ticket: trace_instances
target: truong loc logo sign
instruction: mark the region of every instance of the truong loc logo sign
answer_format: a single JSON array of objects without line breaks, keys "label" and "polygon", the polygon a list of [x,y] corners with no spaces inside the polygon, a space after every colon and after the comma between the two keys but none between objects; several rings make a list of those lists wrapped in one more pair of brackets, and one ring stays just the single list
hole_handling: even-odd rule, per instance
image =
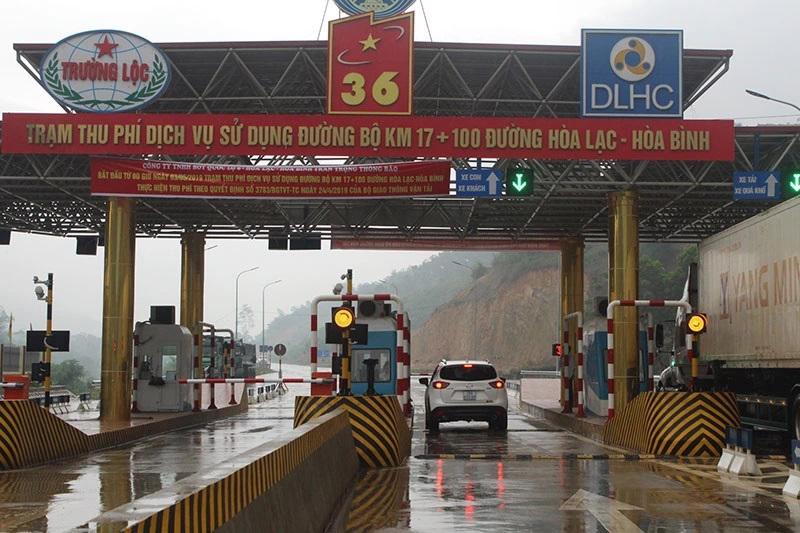
[{"label": "truong loc logo sign", "polygon": [[682,30],[611,30],[583,29],[582,33],[581,68],[581,112],[583,116],[615,117],[620,116],[639,117],[658,116],[680,118],[683,114],[682,73],[683,36]]},{"label": "truong loc logo sign", "polygon": [[77,111],[100,112],[126,112],[141,108],[159,97],[169,85],[170,75],[169,64],[161,51],[148,41],[136,35],[121,31],[101,30],[80,33],[66,38],[54,46],[44,57],[40,66],[41,81],[46,90],[59,102]]}]

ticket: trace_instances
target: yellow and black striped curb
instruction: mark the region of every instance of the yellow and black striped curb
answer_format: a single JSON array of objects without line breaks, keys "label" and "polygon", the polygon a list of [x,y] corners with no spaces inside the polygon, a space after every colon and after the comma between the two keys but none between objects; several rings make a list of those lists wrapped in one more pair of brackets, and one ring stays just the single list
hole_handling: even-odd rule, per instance
[{"label": "yellow and black striped curb", "polygon": [[396,396],[296,396],[295,401],[294,426],[297,427],[317,417],[341,407],[348,413],[360,464],[368,468],[394,467],[403,464],[410,453],[410,432]]},{"label": "yellow and black striped curb", "polygon": [[638,395],[606,424],[604,431],[604,443],[662,456],[701,457],[718,456],[724,444],[726,426],[740,426],[740,418],[734,395],[730,393],[647,392]]},{"label": "yellow and black striped curb", "polygon": [[398,526],[400,512],[409,505],[409,473],[407,469],[377,469],[367,471],[357,484],[354,490],[354,496],[350,503],[346,524],[346,532],[365,532]]},{"label": "yellow and black striped curb", "polygon": [[[223,525],[282,480],[326,443],[344,432],[350,433],[348,417],[343,411],[337,411],[299,429],[284,439],[279,439],[249,451],[211,469],[186,478],[165,489],[110,511],[90,522],[91,526],[103,531],[105,525],[122,522],[130,524],[123,533],[148,533],[209,532]],[[297,509],[303,508],[301,501]],[[170,500],[174,503],[163,503]]]},{"label": "yellow and black striped curb", "polygon": [[417,459],[426,460],[446,459],[447,460],[480,460],[503,461],[536,461],[559,460],[586,460],[619,461],[662,460],[675,460],[675,457],[659,456],[652,454],[586,454],[564,453],[562,454],[421,454],[413,456]]},{"label": "yellow and black striped curb", "polygon": [[204,424],[217,419],[242,413],[247,410],[247,402],[241,402],[235,406],[196,413],[186,413],[125,428],[93,434],[85,433],[29,400],[0,401],[0,471],[26,468],[132,442],[153,435]]}]

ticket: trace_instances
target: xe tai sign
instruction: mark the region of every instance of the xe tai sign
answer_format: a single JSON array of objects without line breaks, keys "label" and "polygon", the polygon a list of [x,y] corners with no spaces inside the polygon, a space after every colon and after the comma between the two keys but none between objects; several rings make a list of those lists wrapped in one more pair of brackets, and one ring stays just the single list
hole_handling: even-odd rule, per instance
[{"label": "xe tai sign", "polygon": [[77,111],[102,112],[119,112],[130,111],[144,106],[158,97],[168,87],[170,75],[169,65],[161,51],[145,39],[130,33],[119,31],[104,30],[80,33],[69,37],[56,44],[44,57],[40,66],[40,74],[43,85],[56,100]]},{"label": "xe tai sign", "polygon": [[223,198],[382,198],[424,196],[445,196],[449,194],[450,162],[446,160],[403,163],[304,167],[298,166],[276,166],[222,165],[140,160],[110,159],[91,159],[91,194],[103,196]]},{"label": "xe tai sign", "polygon": [[683,33],[679,30],[626,30],[584,29],[582,33],[581,65],[581,115],[608,117],[614,116],[641,117],[648,116],[683,117],[682,71]]},{"label": "xe tai sign", "polygon": [[144,154],[184,155],[278,155],[283,154],[320,156],[413,158],[460,157],[572,160],[671,160],[732,161],[734,154],[734,129],[732,121],[716,120],[627,119],[571,119],[520,117],[367,116],[319,115],[88,114],[3,114],[1,152],[8,154],[71,154],[140,156]]}]

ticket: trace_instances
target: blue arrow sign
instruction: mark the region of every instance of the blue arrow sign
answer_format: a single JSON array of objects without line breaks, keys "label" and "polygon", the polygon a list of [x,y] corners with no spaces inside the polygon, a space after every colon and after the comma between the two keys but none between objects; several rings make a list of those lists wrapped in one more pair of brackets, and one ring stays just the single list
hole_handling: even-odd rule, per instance
[{"label": "blue arrow sign", "polygon": [[503,189],[503,172],[497,169],[458,169],[456,172],[456,196],[476,197],[501,196]]},{"label": "blue arrow sign", "polygon": [[736,200],[748,200],[779,201],[782,195],[782,191],[780,186],[781,178],[780,172],[774,171],[750,171],[748,172],[734,172],[733,181],[733,198]]}]

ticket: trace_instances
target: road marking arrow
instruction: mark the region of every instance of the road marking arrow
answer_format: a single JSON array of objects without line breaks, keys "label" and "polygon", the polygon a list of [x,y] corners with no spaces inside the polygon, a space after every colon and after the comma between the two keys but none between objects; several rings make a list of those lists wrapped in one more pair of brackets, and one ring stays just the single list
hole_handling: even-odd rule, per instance
[{"label": "road marking arrow", "polygon": [[772,174],[770,174],[766,181],[767,183],[767,197],[775,197],[775,193],[776,191],[775,186],[778,182],[777,178]]},{"label": "road marking arrow", "polygon": [[513,183],[512,181],[512,186],[519,192],[525,189],[527,185],[527,181],[522,178],[524,177],[520,174],[516,174]]},{"label": "road marking arrow", "polygon": [[495,172],[491,172],[488,177],[489,187],[489,195],[497,195],[497,184],[501,181]]},{"label": "road marking arrow", "polygon": [[643,533],[642,529],[620,512],[627,510],[643,510],[642,508],[635,506],[580,489],[560,507],[560,511],[588,511],[609,533]]},{"label": "road marking arrow", "polygon": [[800,173],[793,173],[792,175],[792,179],[789,183],[790,187],[795,191],[793,192],[800,192]]}]

